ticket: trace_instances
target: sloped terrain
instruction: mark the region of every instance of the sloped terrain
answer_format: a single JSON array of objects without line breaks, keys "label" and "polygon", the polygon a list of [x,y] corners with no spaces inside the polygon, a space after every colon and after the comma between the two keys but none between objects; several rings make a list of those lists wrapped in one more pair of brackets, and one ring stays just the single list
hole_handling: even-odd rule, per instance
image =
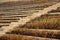
[{"label": "sloped terrain", "polygon": [[[33,20],[32,20],[24,25],[22,27],[20,24],[20,26],[13,29],[8,32],[5,33],[7,34],[2,35],[4,34],[0,34],[3,36],[0,36],[0,40],[59,40],[60,38],[60,8],[56,8],[58,9],[52,11],[47,14],[43,15],[40,16],[42,17],[37,18]],[[19,22],[17,21],[21,19],[19,18],[24,18],[31,15],[31,14],[39,12],[37,11],[39,10],[43,10],[44,8],[48,8],[47,7],[57,3],[58,2],[49,2],[45,3],[44,1],[44,3],[34,2],[30,3],[32,2],[8,2],[6,3],[2,3],[0,4],[0,31],[3,31],[5,29],[1,29],[3,27],[9,26],[12,22]],[[11,27],[10,26],[10,28],[11,28]],[[1,33],[2,32],[0,32],[0,33]]]}]

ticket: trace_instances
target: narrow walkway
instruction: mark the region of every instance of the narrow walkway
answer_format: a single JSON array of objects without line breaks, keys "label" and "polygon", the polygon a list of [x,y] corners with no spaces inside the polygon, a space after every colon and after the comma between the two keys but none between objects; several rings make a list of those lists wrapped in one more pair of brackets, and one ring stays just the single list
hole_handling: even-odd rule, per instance
[{"label": "narrow walkway", "polygon": [[[17,21],[19,22],[13,22],[8,26],[4,27],[6,26],[4,26],[1,28],[0,29],[2,29],[4,30],[0,31],[0,34],[5,34],[5,33],[14,28],[19,26],[20,24],[22,26],[31,20],[35,19],[36,18],[41,16],[42,15],[46,14],[50,11],[55,10],[59,7],[60,7],[60,3],[56,3],[58,4],[53,5],[43,9],[44,10],[39,10],[39,12],[31,14],[31,15],[24,18],[19,18],[21,19]],[[0,35],[1,36],[3,35]]]}]

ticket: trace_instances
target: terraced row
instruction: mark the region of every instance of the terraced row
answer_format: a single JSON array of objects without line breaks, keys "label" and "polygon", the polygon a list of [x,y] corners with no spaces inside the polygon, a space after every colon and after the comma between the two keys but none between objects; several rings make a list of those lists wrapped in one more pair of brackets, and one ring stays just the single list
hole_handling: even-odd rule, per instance
[{"label": "terraced row", "polygon": [[[6,32],[6,34],[4,34],[3,36],[0,36],[0,38],[1,40],[59,40],[60,39],[60,18],[59,17],[60,17],[60,15],[58,14],[59,16],[56,15],[55,16],[52,16],[50,15],[48,17],[43,15],[43,16],[41,16],[41,17],[37,18],[36,19],[32,20],[30,22],[26,23],[26,25],[23,26],[20,26],[18,28],[15,28],[9,31],[9,32]],[[23,18],[26,17],[30,15],[30,13],[32,13],[31,10],[26,12],[24,9],[23,12],[21,12],[21,10],[18,11],[17,9],[19,9],[18,7],[17,8],[14,8],[12,7],[14,10],[11,11],[10,9],[12,8],[9,9],[9,6],[7,10],[7,7],[5,6],[6,8],[4,9],[4,7],[2,7],[2,9],[0,8],[0,27],[6,27],[6,26],[9,26],[9,24],[11,24],[12,22],[16,22],[21,19],[20,18]],[[59,11],[60,11],[60,10],[57,9],[57,10],[55,10],[53,12],[55,11],[55,12],[59,12],[60,13]],[[33,10],[34,12],[36,11],[34,7],[34,10]],[[27,14],[24,14],[24,13],[27,13]],[[58,17],[57,19],[56,17]],[[0,35],[2,35],[1,33]],[[47,5],[50,6],[50,5]],[[20,7],[20,6],[19,6]],[[28,7],[29,7],[29,6]],[[45,8],[45,7],[44,8]],[[23,13],[23,14],[22,13]],[[24,15],[23,14],[24,14]],[[53,17],[53,18],[52,18]],[[1,30],[0,31],[1,31]]]}]

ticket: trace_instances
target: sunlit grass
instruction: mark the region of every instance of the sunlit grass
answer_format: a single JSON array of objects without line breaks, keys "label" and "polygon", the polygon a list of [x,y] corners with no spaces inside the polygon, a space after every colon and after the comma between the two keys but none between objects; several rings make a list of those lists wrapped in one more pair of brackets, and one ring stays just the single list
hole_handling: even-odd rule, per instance
[{"label": "sunlit grass", "polygon": [[31,28],[41,28],[46,29],[44,28],[49,29],[60,29],[60,18],[54,18],[56,17],[50,18],[48,17],[44,18],[40,18],[40,17],[36,19],[30,22],[29,22],[25,25],[22,27]]}]

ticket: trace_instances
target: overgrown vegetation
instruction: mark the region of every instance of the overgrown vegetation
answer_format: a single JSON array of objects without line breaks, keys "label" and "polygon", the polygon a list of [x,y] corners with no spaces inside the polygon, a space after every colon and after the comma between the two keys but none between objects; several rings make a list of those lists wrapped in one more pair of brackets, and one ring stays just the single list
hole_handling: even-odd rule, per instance
[{"label": "overgrown vegetation", "polygon": [[30,22],[29,22],[25,25],[22,27],[28,28],[41,29],[60,29],[60,17],[59,19],[60,16],[45,16],[43,17],[44,16],[37,18],[34,20]]}]

